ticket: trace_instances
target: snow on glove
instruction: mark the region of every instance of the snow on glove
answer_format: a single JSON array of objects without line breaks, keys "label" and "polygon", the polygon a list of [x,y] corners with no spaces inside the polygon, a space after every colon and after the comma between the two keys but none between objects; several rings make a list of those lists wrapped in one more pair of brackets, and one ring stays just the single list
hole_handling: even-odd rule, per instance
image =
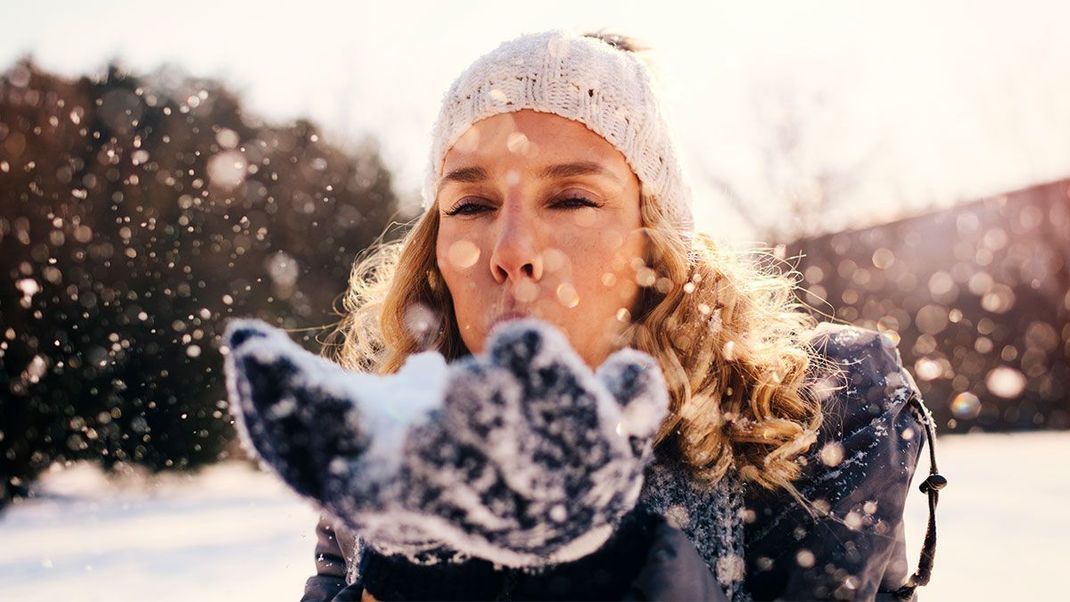
[{"label": "snow on glove", "polygon": [[448,363],[436,351],[410,355],[396,374],[380,375],[350,372],[301,348],[282,332],[259,320],[232,319],[227,328],[226,373],[230,404],[242,445],[299,494],[311,499],[383,552],[412,554],[442,546],[514,567],[567,562],[600,548],[638,499],[652,438],[667,410],[668,392],[660,369],[653,357],[628,347],[614,352],[593,374],[559,331],[543,321],[527,318],[500,324],[489,333],[487,352]]}]

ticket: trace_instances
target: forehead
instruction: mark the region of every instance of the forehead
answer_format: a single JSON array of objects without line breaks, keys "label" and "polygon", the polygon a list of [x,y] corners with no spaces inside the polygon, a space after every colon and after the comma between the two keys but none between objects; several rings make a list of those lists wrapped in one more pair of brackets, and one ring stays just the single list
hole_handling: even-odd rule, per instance
[{"label": "forehead", "polygon": [[607,169],[630,170],[624,157],[613,145],[581,123],[555,114],[526,110],[497,114],[478,121],[468,128],[444,156],[443,174],[453,168],[476,164],[489,164],[507,162],[532,167],[540,166],[551,161],[582,160],[603,163]]}]

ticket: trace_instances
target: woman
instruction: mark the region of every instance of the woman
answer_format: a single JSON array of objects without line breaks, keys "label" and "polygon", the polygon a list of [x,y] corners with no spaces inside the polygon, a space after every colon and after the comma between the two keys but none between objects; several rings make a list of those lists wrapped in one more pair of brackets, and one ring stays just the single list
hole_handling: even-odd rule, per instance
[{"label": "woman", "polygon": [[[915,385],[892,344],[872,330],[815,322],[794,299],[795,281],[764,264],[725,251],[693,228],[688,193],[647,67],[631,42],[620,36],[550,31],[509,40],[471,65],[447,92],[434,132],[422,217],[400,243],[384,245],[355,267],[333,360],[350,369],[385,374],[397,371],[411,354],[434,349],[450,360],[482,352],[489,332],[498,322],[526,315],[560,327],[585,364],[595,368],[615,350],[627,346],[656,357],[669,388],[669,413],[657,433],[655,456],[643,486],[641,506],[685,533],[728,599],[818,598],[907,599],[928,577],[934,541],[928,536],[919,571],[908,580],[902,524],[904,498],[926,433],[932,437],[932,426]],[[324,516],[317,528],[317,575],[307,580],[305,600],[328,599],[348,584],[346,596],[358,596],[366,571],[390,565]],[[682,559],[694,551],[665,528],[662,537]],[[942,480],[927,480],[931,510]]]}]

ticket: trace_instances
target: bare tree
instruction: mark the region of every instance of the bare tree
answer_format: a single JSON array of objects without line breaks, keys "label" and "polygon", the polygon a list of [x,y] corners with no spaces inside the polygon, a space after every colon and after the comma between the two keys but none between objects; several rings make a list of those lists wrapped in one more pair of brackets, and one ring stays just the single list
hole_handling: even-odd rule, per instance
[{"label": "bare tree", "polygon": [[[848,164],[834,163],[821,154],[822,135],[821,121],[835,114],[824,90],[805,92],[789,81],[755,86],[754,94],[755,118],[765,132],[757,143],[766,187],[764,191],[745,192],[735,179],[719,172],[712,166],[708,166],[701,175],[723,194],[728,203],[752,228],[758,237],[768,242],[787,243],[827,231],[830,218],[856,193],[868,168],[881,145],[877,143]],[[758,212],[757,207],[772,207]]]}]

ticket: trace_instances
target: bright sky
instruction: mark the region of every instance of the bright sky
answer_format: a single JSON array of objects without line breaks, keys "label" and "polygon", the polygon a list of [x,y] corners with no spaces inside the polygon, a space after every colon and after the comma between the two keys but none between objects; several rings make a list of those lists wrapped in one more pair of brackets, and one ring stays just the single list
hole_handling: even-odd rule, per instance
[{"label": "bright sky", "polygon": [[[112,57],[141,72],[172,62],[195,75],[220,77],[242,93],[250,109],[275,121],[310,116],[337,142],[355,141],[368,132],[377,137],[402,195],[416,203],[432,125],[442,95],[452,79],[475,57],[517,34],[555,27],[605,28],[635,36],[651,48],[665,87],[665,101],[696,195],[695,215],[700,227],[734,240],[754,237],[714,183],[727,182],[743,196],[756,216],[777,216],[776,180],[794,171],[854,174],[859,182],[844,193],[845,204],[835,214],[839,224],[867,225],[924,209],[1070,175],[1070,1],[902,0],[880,4],[824,0],[693,2],[639,0],[596,3],[573,0],[436,2],[289,2],[201,0],[167,3],[121,0],[53,3],[0,0],[5,26],[0,41],[0,64],[30,52],[43,67],[70,75],[97,71]],[[784,110],[798,115],[800,146],[796,158],[768,160]]]}]

